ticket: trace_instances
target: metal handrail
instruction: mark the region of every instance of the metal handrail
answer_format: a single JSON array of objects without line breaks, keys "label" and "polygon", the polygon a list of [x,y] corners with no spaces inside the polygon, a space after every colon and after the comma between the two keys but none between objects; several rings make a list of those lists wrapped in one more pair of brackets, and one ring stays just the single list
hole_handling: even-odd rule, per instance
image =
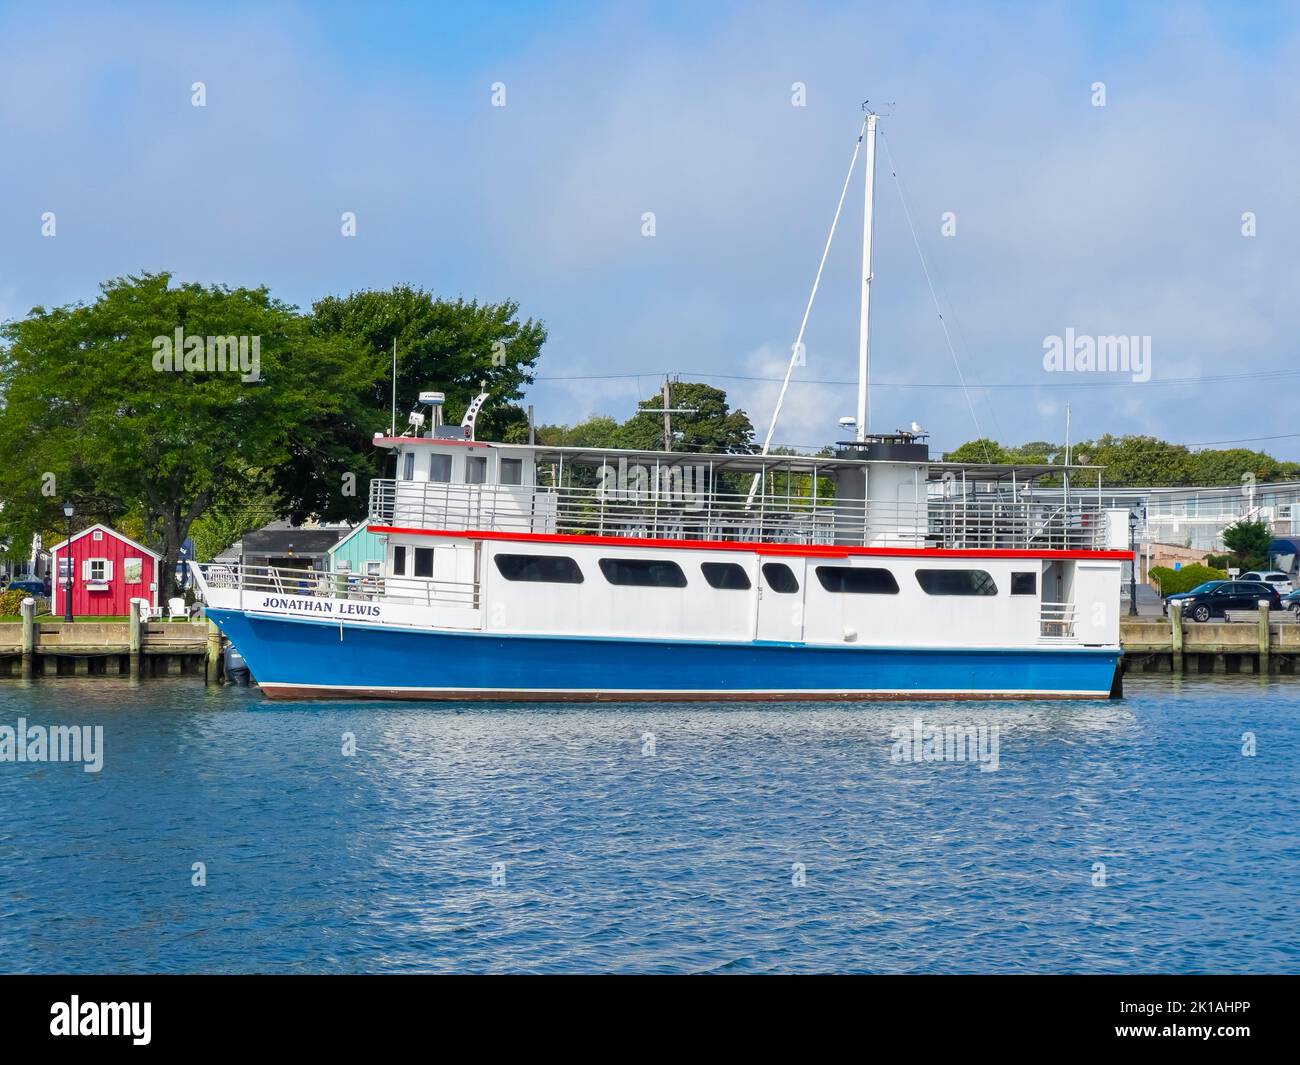
[{"label": "metal handrail", "polygon": [[751,502],[746,494],[708,490],[674,497],[653,490],[632,493],[577,487],[474,485],[378,479],[371,482],[370,515],[375,524],[467,531],[519,532],[696,540],[748,541],[805,544],[889,545],[954,548],[1096,549],[1105,545],[1106,524],[1101,506],[1083,500],[1066,504],[1001,499],[930,499],[916,503],[805,497],[761,497]]},{"label": "metal handrail", "polygon": [[477,606],[479,590],[476,582],[424,577],[391,577],[308,570],[281,567],[237,566],[214,563],[192,563],[192,569],[198,574],[200,591],[206,593],[207,589],[238,591],[242,594],[272,592],[290,598],[310,598],[314,597],[434,605]]}]

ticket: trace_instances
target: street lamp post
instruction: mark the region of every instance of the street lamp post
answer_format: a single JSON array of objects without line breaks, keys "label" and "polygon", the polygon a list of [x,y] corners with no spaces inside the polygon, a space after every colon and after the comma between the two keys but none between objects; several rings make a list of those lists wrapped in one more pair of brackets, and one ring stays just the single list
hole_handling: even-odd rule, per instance
[{"label": "street lamp post", "polygon": [[64,501],[63,508],[66,522],[67,538],[65,547],[66,577],[63,588],[65,601],[64,622],[73,623],[72,592],[73,587],[72,578],[73,573],[72,520],[74,513],[74,507],[71,501]]},{"label": "street lamp post", "polygon": [[1138,517],[1136,512],[1130,512],[1129,522],[1130,540],[1130,548],[1132,556],[1130,575],[1130,603],[1128,612],[1130,616],[1138,616],[1138,611],[1136,599],[1137,593],[1137,574],[1138,560],[1136,539],[1138,524]]}]

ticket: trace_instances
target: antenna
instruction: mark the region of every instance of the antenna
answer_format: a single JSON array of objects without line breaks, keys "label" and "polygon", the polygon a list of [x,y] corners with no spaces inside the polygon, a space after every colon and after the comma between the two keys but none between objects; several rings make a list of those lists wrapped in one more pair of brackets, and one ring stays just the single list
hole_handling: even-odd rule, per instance
[{"label": "antenna", "polygon": [[396,436],[396,408],[397,378],[397,353],[396,336],[393,340],[392,365],[392,413],[390,431],[390,437]]}]

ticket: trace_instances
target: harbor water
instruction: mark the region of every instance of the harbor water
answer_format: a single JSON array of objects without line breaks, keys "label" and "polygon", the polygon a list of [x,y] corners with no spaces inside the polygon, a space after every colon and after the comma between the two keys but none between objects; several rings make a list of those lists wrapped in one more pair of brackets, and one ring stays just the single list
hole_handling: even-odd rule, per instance
[{"label": "harbor water", "polygon": [[[37,750],[0,761],[0,970],[8,972],[1294,972],[1300,969],[1300,684],[1291,678],[1130,676],[1122,702],[569,706],[264,702],[254,688],[208,689],[191,679],[63,678],[0,681],[0,729],[102,726],[98,763],[43,760]],[[977,758],[957,760],[917,739],[954,725],[981,737]]]}]

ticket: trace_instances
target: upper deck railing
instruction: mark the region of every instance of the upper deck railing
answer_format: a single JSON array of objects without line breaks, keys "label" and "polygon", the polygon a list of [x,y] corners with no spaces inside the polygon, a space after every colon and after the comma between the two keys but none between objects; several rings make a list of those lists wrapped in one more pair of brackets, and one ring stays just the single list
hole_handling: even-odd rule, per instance
[{"label": "upper deck railing", "polygon": [[443,482],[376,479],[370,483],[370,516],[373,524],[453,531],[580,535],[658,539],[825,545],[1011,549],[1090,550],[1106,546],[1106,517],[1098,502],[1081,498],[1067,503],[974,498],[930,499],[919,503],[846,500],[706,491],[698,493],[627,493],[598,488],[452,484]]}]

